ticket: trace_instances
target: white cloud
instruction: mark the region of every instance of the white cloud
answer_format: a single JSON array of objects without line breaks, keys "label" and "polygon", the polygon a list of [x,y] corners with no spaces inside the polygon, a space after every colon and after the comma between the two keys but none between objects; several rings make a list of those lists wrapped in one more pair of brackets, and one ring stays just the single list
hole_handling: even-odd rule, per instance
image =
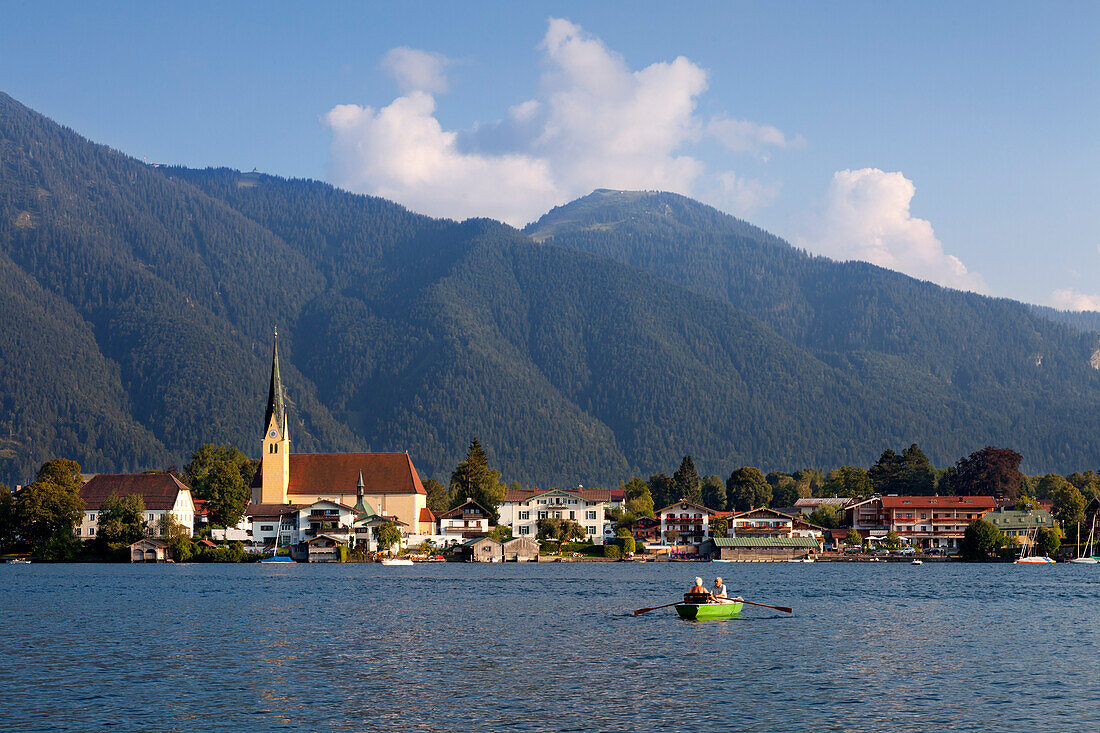
[{"label": "white cloud", "polygon": [[1082,293],[1070,288],[1055,290],[1051,296],[1051,305],[1061,310],[1078,311],[1100,311],[1100,295]]},{"label": "white cloud", "polygon": [[958,258],[947,253],[927,220],[912,217],[909,205],[915,193],[915,185],[901,173],[866,168],[859,170],[843,170],[835,173],[827,195],[826,211],[814,236],[800,238],[799,243],[807,248],[840,260],[862,260],[945,286],[982,293],[988,290],[980,275],[970,272]]},{"label": "white cloud", "polygon": [[323,118],[332,130],[331,171],[333,183],[349,189],[391,198],[427,214],[452,217],[491,216],[520,226],[553,207],[601,187],[669,190],[697,197],[742,217],[773,199],[778,187],[722,170],[713,171],[683,149],[709,136],[738,152],[792,146],[792,139],[774,127],[720,117],[707,122],[696,114],[697,101],[707,88],[707,72],[683,56],[633,71],[621,56],[568,20],[551,19],[540,47],[544,66],[536,97],[513,105],[504,119],[476,125],[470,130],[447,131],[436,119],[434,96],[446,88],[443,58],[410,49],[393,49],[384,63],[408,92],[380,110],[348,104],[335,107]]},{"label": "white cloud", "polygon": [[449,88],[445,68],[450,62],[444,55],[403,46],[392,49],[383,56],[381,66],[391,74],[403,92],[421,91],[431,93],[445,93]]}]

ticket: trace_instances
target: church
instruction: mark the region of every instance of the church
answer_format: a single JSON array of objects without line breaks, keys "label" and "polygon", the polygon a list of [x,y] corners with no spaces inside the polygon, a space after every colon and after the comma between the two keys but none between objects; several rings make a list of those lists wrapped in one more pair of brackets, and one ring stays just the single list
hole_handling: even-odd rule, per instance
[{"label": "church", "polygon": [[[285,396],[280,373],[277,330],[273,350],[269,393],[264,423],[261,464],[252,483],[252,503],[246,512],[254,518],[267,517],[269,522],[276,516],[296,514],[299,509],[324,500],[368,515],[395,518],[406,532],[417,533],[422,519],[429,513],[426,507],[426,492],[408,453],[292,453]],[[254,533],[254,542],[262,542],[261,535]]]}]

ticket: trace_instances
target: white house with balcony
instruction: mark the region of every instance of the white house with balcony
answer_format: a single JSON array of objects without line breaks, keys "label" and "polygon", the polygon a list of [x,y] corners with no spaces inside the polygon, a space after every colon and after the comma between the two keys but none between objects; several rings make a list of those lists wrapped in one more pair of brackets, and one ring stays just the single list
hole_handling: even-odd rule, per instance
[{"label": "white house with balcony", "polygon": [[656,516],[660,523],[660,535],[662,544],[686,544],[699,545],[710,537],[710,527],[717,516],[717,512],[702,505],[688,500],[682,500],[658,510]]},{"label": "white house with balcony", "polygon": [[514,489],[508,490],[504,501],[499,508],[499,525],[510,526],[514,537],[537,538],[537,523],[539,519],[558,519],[575,521],[581,526],[586,539],[598,545],[604,544],[605,508],[611,500],[610,491],[603,489],[560,489],[540,490]]},{"label": "white house with balcony", "polygon": [[491,528],[491,514],[487,509],[471,499],[467,499],[462,504],[447,511],[436,514],[436,534],[442,537],[444,544],[451,544],[487,535]]}]

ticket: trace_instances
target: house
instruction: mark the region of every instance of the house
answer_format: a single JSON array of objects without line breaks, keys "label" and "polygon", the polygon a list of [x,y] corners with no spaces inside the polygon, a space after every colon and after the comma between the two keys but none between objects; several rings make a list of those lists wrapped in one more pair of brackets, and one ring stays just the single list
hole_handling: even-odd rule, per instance
[{"label": "house", "polygon": [[456,554],[464,561],[469,562],[502,562],[503,558],[502,544],[488,537],[480,537],[466,540],[455,547]]},{"label": "house", "polygon": [[798,514],[793,519],[790,536],[795,537],[808,537],[814,539],[820,543],[824,541],[826,528],[815,525],[803,519],[804,515]]},{"label": "house", "polygon": [[632,522],[630,526],[630,531],[637,542],[642,543],[652,542],[656,543],[660,542],[661,527],[661,523],[660,519],[653,517],[639,517]]},{"label": "house", "polygon": [[307,540],[299,544],[291,554],[293,559],[312,563],[321,562],[338,562],[340,558],[340,547],[347,547],[348,541],[346,537],[322,533],[311,537]]},{"label": "house", "polygon": [[981,518],[995,507],[997,501],[991,496],[885,496],[881,498],[883,511],[886,515],[887,531],[894,531],[911,544],[918,547],[957,549],[967,525],[973,520]]},{"label": "house", "polygon": [[499,509],[499,525],[511,527],[513,536],[534,538],[538,535],[537,523],[539,519],[555,518],[574,521],[581,525],[585,538],[600,546],[604,541],[605,508],[611,499],[609,490],[576,488],[567,490],[559,489],[541,490],[509,489]]},{"label": "house", "polygon": [[807,497],[797,499],[794,507],[804,514],[808,515],[825,506],[829,506],[834,507],[839,513],[847,506],[851,499],[844,497]]},{"label": "house", "polygon": [[843,509],[841,523],[845,526],[853,528],[870,536],[885,536],[889,530],[888,513],[884,510],[881,496],[874,496],[870,498],[850,501]]},{"label": "house", "polygon": [[100,474],[93,477],[78,492],[86,507],[81,523],[75,529],[76,536],[85,540],[94,539],[98,528],[98,518],[103,502],[112,495],[120,497],[137,495],[141,497],[145,506],[146,531],[151,536],[163,536],[163,518],[169,516],[191,536],[194,532],[195,511],[190,489],[171,474],[162,472],[135,474]]},{"label": "house", "polygon": [[794,517],[766,507],[763,507],[735,513],[729,521],[729,537],[791,537],[793,533],[793,526],[796,520]]},{"label": "house", "polygon": [[437,515],[437,525],[435,533],[443,537],[446,544],[482,536],[490,532],[492,515],[487,509],[471,499],[468,499],[459,506]]},{"label": "house", "polygon": [[152,562],[165,562],[168,560],[167,551],[167,544],[159,539],[151,538],[145,538],[134,543],[129,546],[131,563]]},{"label": "house", "polygon": [[660,536],[663,544],[688,544],[699,545],[710,536],[710,525],[717,512],[699,504],[684,499],[657,511],[656,515],[660,522]]},{"label": "house", "polygon": [[1057,524],[1050,512],[1044,509],[1028,510],[1016,510],[1000,508],[985,514],[984,519],[992,523],[1005,537],[1015,537],[1021,546],[1029,546],[1034,543],[1034,533],[1038,528],[1057,529]]},{"label": "house", "polygon": [[502,546],[502,556],[504,562],[538,562],[539,546],[538,541],[527,537],[520,537],[505,541]]},{"label": "house", "polygon": [[741,562],[784,562],[789,560],[802,559],[820,551],[820,543],[812,538],[804,537],[778,537],[754,536],[752,537],[721,537],[708,539],[700,546],[700,555],[714,559]]},{"label": "house", "polygon": [[417,527],[426,504],[426,494],[420,478],[407,453],[375,453],[307,454],[291,453],[286,400],[281,378],[276,334],[273,352],[268,399],[263,425],[261,465],[252,482],[252,505],[311,505],[322,499],[351,507],[360,496],[379,515],[396,517],[405,527]]}]

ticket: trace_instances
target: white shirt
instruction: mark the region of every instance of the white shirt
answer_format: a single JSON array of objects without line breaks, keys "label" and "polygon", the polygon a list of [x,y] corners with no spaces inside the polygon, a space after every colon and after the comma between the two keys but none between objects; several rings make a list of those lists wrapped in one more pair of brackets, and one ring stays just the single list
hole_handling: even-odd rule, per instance
[{"label": "white shirt", "polygon": [[721,598],[727,598],[727,589],[725,584],[718,586],[712,587],[711,592],[714,596]]}]

